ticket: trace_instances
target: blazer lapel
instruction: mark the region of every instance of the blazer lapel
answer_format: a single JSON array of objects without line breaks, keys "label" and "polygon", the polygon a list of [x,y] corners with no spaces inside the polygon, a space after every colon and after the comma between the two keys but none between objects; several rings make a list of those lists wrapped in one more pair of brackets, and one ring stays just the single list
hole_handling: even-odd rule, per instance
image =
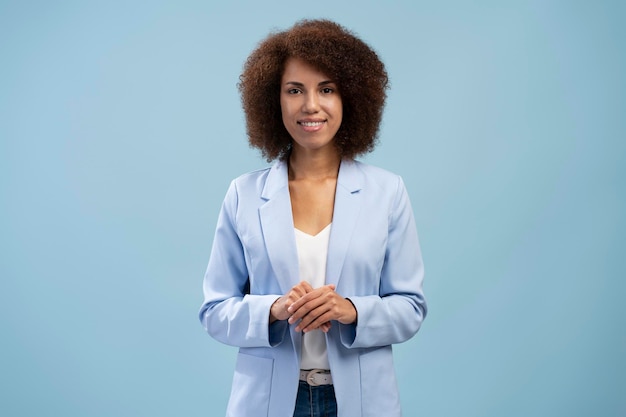
[{"label": "blazer lapel", "polygon": [[267,177],[261,196],[267,202],[259,208],[260,220],[267,252],[273,269],[283,294],[287,293],[291,288],[299,282],[298,260],[295,239],[293,220],[288,184],[287,167],[286,163],[280,161],[272,167]]},{"label": "blazer lapel", "polygon": [[343,160],[340,167],[337,183],[331,232],[328,251],[326,274],[326,284],[337,284],[341,275],[343,264],[358,217],[361,205],[361,192],[363,181],[362,174],[358,168],[356,162],[351,160]]}]

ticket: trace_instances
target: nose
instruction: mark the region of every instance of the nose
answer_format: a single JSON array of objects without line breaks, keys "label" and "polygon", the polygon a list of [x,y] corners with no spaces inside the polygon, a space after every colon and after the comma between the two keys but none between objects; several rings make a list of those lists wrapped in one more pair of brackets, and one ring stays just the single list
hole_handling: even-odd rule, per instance
[{"label": "nose", "polygon": [[302,110],[305,113],[309,113],[309,114],[318,112],[320,109],[319,97],[315,94],[306,94]]}]

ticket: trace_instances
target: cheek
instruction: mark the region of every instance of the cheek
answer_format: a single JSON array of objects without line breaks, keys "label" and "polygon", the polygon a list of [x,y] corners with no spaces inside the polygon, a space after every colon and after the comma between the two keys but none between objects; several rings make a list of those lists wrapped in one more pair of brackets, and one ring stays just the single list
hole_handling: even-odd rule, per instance
[{"label": "cheek", "polygon": [[286,104],[281,95],[280,104],[281,113],[284,118],[285,114]]},{"label": "cheek", "polygon": [[288,119],[288,108],[281,100],[281,117],[284,125],[287,125]]},{"label": "cheek", "polygon": [[280,104],[281,106],[281,114],[284,121],[287,118],[294,112],[294,104],[292,101],[286,100],[281,100]]},{"label": "cheek", "polygon": [[334,110],[336,117],[340,120],[342,119],[343,111],[343,105],[341,99],[337,99],[334,104]]},{"label": "cheek", "polygon": [[343,117],[343,108],[341,104],[342,103],[339,103],[335,110],[335,119],[336,119],[338,124],[341,125]]}]

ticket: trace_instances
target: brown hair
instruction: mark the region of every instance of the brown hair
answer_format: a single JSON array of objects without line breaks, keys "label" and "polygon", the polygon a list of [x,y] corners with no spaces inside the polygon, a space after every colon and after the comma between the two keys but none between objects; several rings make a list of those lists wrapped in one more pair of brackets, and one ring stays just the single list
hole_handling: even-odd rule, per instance
[{"label": "brown hair", "polygon": [[251,146],[259,149],[268,161],[287,158],[291,147],[292,139],[283,124],[280,103],[280,85],[285,63],[288,58],[299,58],[331,77],[338,84],[343,106],[343,117],[342,124],[335,137],[335,144],[342,157],[351,158],[372,151],[376,144],[388,86],[388,77],[384,65],[372,49],[348,30],[336,23],[328,20],[302,20],[286,31],[272,33],[258,45],[245,62],[238,86],[246,119],[248,139]]}]

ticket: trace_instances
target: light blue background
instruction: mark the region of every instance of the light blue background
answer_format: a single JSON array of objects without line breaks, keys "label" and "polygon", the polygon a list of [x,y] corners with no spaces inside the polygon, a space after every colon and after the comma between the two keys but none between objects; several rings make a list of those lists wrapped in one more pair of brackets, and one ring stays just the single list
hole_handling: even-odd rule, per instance
[{"label": "light blue background", "polygon": [[407,416],[626,416],[625,248],[626,108],[626,9],[623,2],[592,1],[423,1],[385,2],[351,1],[277,2],[178,1],[0,1],[0,416],[220,416],[225,412],[236,350],[219,344],[206,335],[195,317],[202,300],[201,285],[219,206],[231,178],[267,164],[247,144],[236,84],[245,57],[272,28],[285,28],[302,17],[330,17],[355,31],[378,51],[387,65],[392,83],[378,150],[364,160],[402,174],[412,199],[427,268],[426,292],[431,312],[417,337],[395,349],[403,407]]}]

